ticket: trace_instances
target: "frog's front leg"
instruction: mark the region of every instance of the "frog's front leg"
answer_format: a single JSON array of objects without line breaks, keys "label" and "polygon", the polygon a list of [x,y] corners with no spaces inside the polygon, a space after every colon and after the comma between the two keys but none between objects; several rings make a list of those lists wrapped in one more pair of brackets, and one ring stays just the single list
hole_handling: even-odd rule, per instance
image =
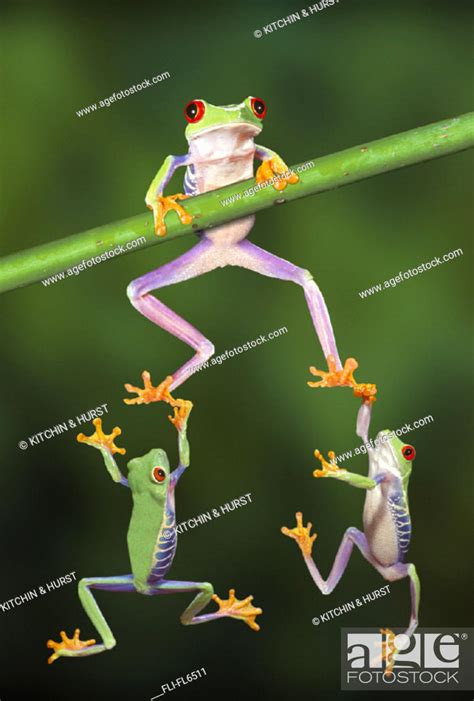
[{"label": "frog's front leg", "polygon": [[[209,622],[225,617],[230,617],[244,622],[253,630],[258,631],[260,627],[254,619],[262,613],[262,609],[254,607],[251,602],[253,597],[249,596],[242,600],[238,600],[233,589],[229,590],[229,599],[224,600],[215,595],[212,584],[205,582],[200,583],[194,582],[164,580],[153,586],[152,593],[159,594],[168,594],[198,591],[197,595],[181,616],[181,622],[185,625],[191,625]],[[210,614],[196,615],[206,607],[211,600],[215,601],[219,606],[219,610]]]},{"label": "frog's front leg", "polygon": [[189,157],[187,154],[183,156],[167,156],[161,167],[152,182],[146,195],[145,201],[148,207],[153,211],[155,231],[156,235],[165,237],[166,233],[165,217],[168,211],[172,210],[176,212],[180,220],[184,224],[189,224],[192,220],[192,216],[176,201],[185,199],[189,196],[181,193],[169,196],[163,196],[163,191],[170,180],[177,167],[185,166],[189,164]]},{"label": "frog's front leg", "polygon": [[79,581],[78,588],[79,597],[86,613],[102,639],[102,643],[98,644],[95,640],[81,641],[79,637],[79,629],[76,629],[74,636],[70,640],[62,630],[61,633],[62,642],[48,640],[47,647],[54,650],[53,654],[48,658],[49,665],[60,657],[83,657],[101,653],[106,650],[110,650],[116,645],[116,641],[111,630],[97,604],[90,589],[94,588],[114,592],[136,592],[133,582],[133,574],[121,576],[97,578],[86,578]]},{"label": "frog's front leg", "polygon": [[315,450],[314,455],[321,463],[322,467],[313,471],[313,476],[317,478],[321,478],[325,477],[332,478],[345,482],[357,488],[369,490],[374,488],[386,479],[387,476],[385,472],[381,471],[373,478],[351,472],[337,466],[334,451],[329,451],[328,455],[329,461],[325,459],[319,450]]},{"label": "frog's front leg", "polygon": [[151,321],[192,347],[196,352],[194,356],[180,367],[172,376],[168,389],[172,390],[180,385],[214,354],[214,345],[194,327],[151,294],[152,291],[196,277],[215,269],[220,265],[219,257],[216,253],[212,241],[203,239],[199,243],[176,259],[166,264],[154,271],[146,274],[130,283],[127,289],[127,294],[132,304],[137,310]]},{"label": "frog's front leg", "polygon": [[286,188],[288,184],[295,184],[299,181],[299,177],[292,171],[289,168],[280,156],[275,152],[263,146],[255,145],[255,156],[262,161],[262,165],[257,169],[256,180],[258,184],[269,180],[273,180],[273,186],[276,190],[280,191]]},{"label": "frog's front leg", "polygon": [[100,450],[104,460],[107,469],[114,482],[128,487],[128,480],[122,475],[118,466],[113,456],[116,453],[125,454],[127,450],[116,446],[114,441],[116,437],[122,433],[121,429],[118,426],[113,429],[111,434],[104,434],[102,427],[102,419],[96,418],[92,422],[95,427],[95,432],[90,436],[86,436],[82,433],[77,435],[77,441],[91,446]]},{"label": "frog's front leg", "polygon": [[183,402],[179,405],[174,407],[174,414],[168,417],[171,422],[176,428],[178,432],[178,441],[179,463],[178,467],[171,473],[171,484],[174,489],[179,479],[190,463],[190,452],[189,443],[187,437],[187,424],[189,416],[193,406],[191,401],[180,400]]},{"label": "frog's front leg", "polygon": [[363,440],[365,444],[369,444],[369,432],[371,420],[372,410],[372,403],[362,402],[357,415],[356,430],[356,434]]}]

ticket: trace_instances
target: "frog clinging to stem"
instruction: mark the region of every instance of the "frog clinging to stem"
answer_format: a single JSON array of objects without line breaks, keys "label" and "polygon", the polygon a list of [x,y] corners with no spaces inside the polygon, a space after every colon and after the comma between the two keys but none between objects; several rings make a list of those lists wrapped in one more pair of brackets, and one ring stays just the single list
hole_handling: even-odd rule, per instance
[{"label": "frog clinging to stem", "polygon": [[[212,585],[207,582],[179,581],[165,579],[174,557],[177,545],[175,510],[175,486],[189,464],[189,445],[186,434],[188,417],[192,407],[192,403],[182,400],[170,400],[166,396],[166,400],[173,405],[174,415],[169,417],[178,432],[179,466],[171,472],[167,454],[161,449],[152,449],[144,456],[135,458],[128,463],[128,479],[123,476],[113,456],[117,453],[124,454],[126,449],[116,447],[114,440],[122,431],[117,427],[108,435],[103,433],[101,419],[94,419],[95,431],[92,436],[78,435],[77,440],[100,450],[107,469],[114,482],[130,488],[133,499],[133,508],[127,537],[132,573],[120,576],[81,578],[78,589],[80,599],[85,611],[101,637],[101,643],[94,640],[81,641],[79,637],[80,632],[77,628],[72,638],[61,632],[62,642],[48,641],[46,645],[54,651],[47,661],[52,664],[59,656],[80,657],[101,653],[114,647],[116,642],[112,632],[94,598],[91,589],[97,589],[112,592],[135,592],[150,596],[189,592],[199,592],[181,616],[181,622],[186,625],[204,623],[226,617],[242,620],[254,630],[260,630],[255,618],[263,612],[252,605],[252,595],[240,600],[236,599],[234,589],[229,590],[229,599],[221,599],[214,593]],[[218,604],[219,609],[211,613],[198,615],[212,599]]]},{"label": "frog clinging to stem", "polygon": [[[155,290],[193,278],[218,268],[230,265],[243,267],[266,276],[293,282],[302,286],[315,329],[328,364],[328,372],[311,367],[311,373],[323,379],[308,384],[315,387],[349,386],[368,404],[375,400],[376,387],[372,384],[358,384],[352,375],[358,364],[352,357],[342,366],[328,312],[323,296],[310,272],[268,252],[247,240],[255,220],[255,216],[246,216],[198,233],[199,242],[178,258],[130,283],[127,293],[132,304],[140,313],[193,348],[196,354],[156,388],[155,401],[161,399],[164,389],[173,390],[180,385],[214,354],[214,346],[204,335],[150,293]],[[263,161],[256,173],[257,184],[270,181],[278,192],[288,187],[297,187],[299,177],[289,169],[277,153],[253,142],[262,130],[262,123],[267,111],[266,103],[261,98],[247,97],[242,103],[217,107],[199,98],[189,102],[185,109],[185,116],[188,123],[185,134],[189,144],[188,152],[181,156],[167,156],[146,193],[146,204],[153,211],[156,236],[166,235],[165,215],[174,210],[182,223],[189,224],[193,220],[181,202],[187,198],[253,177],[254,159]],[[163,191],[178,167],[185,167],[184,192],[164,197]],[[141,391],[135,387],[138,396],[126,403],[148,403]]]},{"label": "frog clinging to stem", "polygon": [[[410,445],[403,444],[393,433],[387,430],[379,432],[373,446],[368,441],[369,408],[362,405],[358,416],[357,433],[364,440],[369,457],[369,475],[365,476],[353,473],[336,465],[334,452],[329,453],[330,460],[326,461],[318,450],[314,454],[322,464],[322,468],[314,471],[313,476],[333,478],[359,488],[367,490],[363,515],[364,533],[353,527],[346,530],[327,579],[323,579],[312,556],[313,544],[317,534],[310,535],[312,524],[303,527],[301,512],[296,513],[297,527],[290,529],[284,526],[281,533],[296,540],[313,581],[323,594],[330,594],[338,584],[348,564],[354,545],[356,545],[366,560],[390,583],[408,576],[410,582],[411,604],[411,614],[409,624],[403,635],[411,636],[418,626],[418,612],[420,597],[420,584],[415,565],[406,561],[411,535],[411,522],[408,503],[408,485],[416,450]],[[392,664],[395,657],[391,654]]]}]

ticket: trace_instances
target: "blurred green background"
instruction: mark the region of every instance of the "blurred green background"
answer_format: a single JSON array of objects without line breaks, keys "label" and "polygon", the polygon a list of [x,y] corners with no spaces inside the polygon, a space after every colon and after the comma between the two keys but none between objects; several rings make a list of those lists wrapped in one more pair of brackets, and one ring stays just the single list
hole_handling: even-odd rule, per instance
[{"label": "blurred green background", "polygon": [[[166,155],[185,153],[183,106],[197,96],[219,105],[237,102],[250,94],[263,97],[270,106],[261,141],[294,163],[472,110],[472,3],[418,0],[408,3],[342,2],[257,40],[252,32],[303,7],[291,2],[102,5],[6,3],[2,15],[2,255],[143,212],[146,188]],[[175,579],[210,580],[221,597],[232,586],[264,608],[259,634],[234,620],[187,628],[178,622],[189,595],[161,598],[99,593],[97,599],[119,642],[112,652],[83,660],[60,660],[48,668],[46,640],[79,625],[85,638],[96,636],[71,584],[1,615],[2,665],[0,695],[5,700],[30,698],[41,689],[48,699],[146,699],[161,692],[161,685],[204,666],[208,675],[175,693],[192,699],[229,688],[241,697],[339,696],[340,626],[405,626],[409,617],[408,581],[391,584],[391,595],[316,628],[311,618],[386,584],[356,551],[342,581],[330,597],[323,597],[310,580],[296,545],[279,534],[281,525],[293,525],[296,509],[313,522],[319,535],[314,553],[325,577],[346,527],[361,526],[364,493],[340,484],[312,479],[314,447],[341,452],[360,444],[353,431],[358,403],[347,390],[318,391],[307,388],[308,365],[324,363],[300,287],[229,268],[160,292],[160,298],[214,340],[218,354],[284,325],[288,334],[192,377],[181,393],[196,403],[189,429],[193,463],[176,491],[179,522],[250,492],[253,503],[182,535],[170,577]],[[468,626],[472,431],[470,385],[472,341],[469,309],[471,290],[472,155],[462,153],[258,214],[251,240],[312,271],[328,302],[341,356],[354,355],[360,362],[359,378],[380,385],[371,433],[431,414],[435,422],[409,436],[418,453],[409,491],[414,529],[410,559],[416,563],[422,581],[421,626]],[[128,459],[159,445],[176,458],[174,429],[166,421],[166,406],[125,407],[123,382],[137,383],[144,367],[160,380],[190,357],[189,348],[139,316],[124,294],[129,281],[179,255],[194,243],[188,238],[109,261],[48,288],[38,284],[1,296],[1,550],[4,565],[0,596],[2,602],[74,570],[78,578],[129,572],[126,539],[131,497],[110,481],[99,455],[76,443],[74,430],[22,452],[17,442],[106,402],[110,410],[105,426],[121,425]],[[364,301],[357,292],[460,246],[464,256]],[[75,111],[167,69],[171,79],[80,119]],[[364,472],[367,461],[360,455],[349,467]],[[170,184],[169,192],[180,190],[183,171]]]}]

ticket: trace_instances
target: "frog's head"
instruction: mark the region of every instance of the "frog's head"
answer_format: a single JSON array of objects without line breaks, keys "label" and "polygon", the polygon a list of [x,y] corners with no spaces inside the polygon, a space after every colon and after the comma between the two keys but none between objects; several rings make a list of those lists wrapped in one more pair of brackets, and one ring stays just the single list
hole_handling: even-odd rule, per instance
[{"label": "frog's head", "polygon": [[152,449],[144,456],[135,458],[128,462],[127,466],[129,471],[128,476],[128,481],[133,494],[141,494],[148,493],[159,502],[164,502],[167,492],[170,479],[170,470],[168,458],[164,450],[160,449]]},{"label": "frog's head", "polygon": [[186,105],[184,112],[188,125],[185,131],[185,136],[189,142],[197,136],[210,131],[230,128],[239,129],[253,137],[262,131],[262,121],[266,114],[266,103],[259,98],[249,96],[242,103],[223,106],[215,106],[201,99],[194,99]]},{"label": "frog's head", "polygon": [[375,451],[377,458],[384,468],[400,477],[403,485],[406,488],[412,469],[412,463],[416,456],[416,452],[414,447],[401,441],[392,430],[384,430],[379,432],[375,441]]}]

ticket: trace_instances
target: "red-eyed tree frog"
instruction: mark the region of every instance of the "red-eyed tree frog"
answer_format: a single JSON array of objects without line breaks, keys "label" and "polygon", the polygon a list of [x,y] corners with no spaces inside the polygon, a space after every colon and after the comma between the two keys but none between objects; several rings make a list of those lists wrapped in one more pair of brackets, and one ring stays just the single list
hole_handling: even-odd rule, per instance
[{"label": "red-eyed tree frog", "polygon": [[[126,403],[145,403],[163,398],[165,392],[179,386],[214,354],[214,346],[204,335],[151,294],[154,290],[178,283],[227,265],[243,267],[266,276],[293,282],[302,286],[315,329],[328,364],[327,373],[310,367],[311,373],[323,379],[308,384],[314,387],[349,386],[367,403],[375,401],[376,385],[356,383],[353,375],[358,363],[350,357],[343,366],[340,360],[327,308],[323,296],[310,272],[270,253],[247,240],[255,220],[254,215],[245,217],[198,233],[199,243],[175,260],[131,282],[126,292],[132,304],[142,315],[194,348],[195,355],[159,385],[152,399],[148,390],[133,389],[139,396]],[[256,173],[257,184],[273,179],[273,187],[279,191],[290,186],[296,188],[300,177],[290,170],[277,153],[266,147],[255,143],[254,139],[260,134],[268,108],[261,98],[249,97],[239,104],[215,106],[202,99],[195,99],[188,103],[184,112],[188,123],[185,133],[190,148],[183,156],[167,156],[148,189],[145,202],[153,212],[156,236],[166,235],[165,215],[172,209],[183,224],[189,224],[192,218],[180,201],[254,176],[254,158],[263,161]],[[168,196],[162,194],[177,167],[185,167],[184,192]]]},{"label": "red-eyed tree frog", "polygon": [[[348,564],[354,544],[366,559],[389,583],[407,577],[410,581],[411,605],[411,617],[404,635],[411,636],[418,626],[418,613],[420,598],[420,581],[414,564],[405,562],[411,537],[411,522],[408,503],[408,485],[415,453],[413,446],[402,443],[393,432],[386,430],[378,432],[373,448],[368,439],[369,409],[363,405],[359,412],[357,432],[364,440],[369,458],[369,468],[368,477],[337,467],[334,451],[329,452],[329,462],[316,450],[315,455],[322,465],[322,469],[316,469],[313,474],[317,478],[329,477],[347,483],[355,487],[367,490],[363,515],[364,533],[353,527],[346,530],[327,579],[323,579],[312,557],[313,544],[318,534],[310,534],[312,523],[304,527],[301,511],[296,514],[297,526],[293,528],[282,527],[282,533],[296,540],[313,581],[323,594],[330,594],[338,584]],[[391,633],[390,629],[383,629],[384,633]],[[394,654],[390,658],[393,665]]]},{"label": "red-eyed tree frog", "polygon": [[[234,589],[229,589],[229,599],[221,599],[214,593],[213,586],[209,582],[177,581],[165,579],[174,557],[177,545],[177,537],[175,513],[175,486],[190,462],[189,445],[186,434],[188,417],[192,407],[191,401],[173,400],[174,416],[169,417],[178,432],[179,466],[171,472],[167,454],[161,449],[152,449],[143,456],[132,459],[128,464],[128,478],[124,477],[113,457],[115,453],[124,454],[126,449],[116,447],[114,440],[122,431],[116,426],[110,435],[104,434],[100,417],[94,420],[95,432],[88,437],[80,433],[76,439],[101,451],[107,469],[113,481],[131,489],[133,508],[127,537],[132,573],[120,576],[92,577],[81,579],[78,586],[79,597],[85,611],[101,638],[101,643],[93,639],[80,641],[80,630],[76,629],[72,638],[68,638],[65,632],[61,631],[61,642],[48,641],[46,646],[54,651],[47,661],[51,663],[60,657],[84,657],[112,649],[116,644],[113,634],[94,598],[91,589],[113,592],[135,592],[150,596],[189,592],[199,592],[181,616],[181,622],[186,625],[204,623],[226,617],[242,620],[254,630],[260,630],[254,618],[262,613],[262,609],[252,606],[252,595],[238,601]],[[216,612],[198,615],[212,599],[220,606]]]}]

